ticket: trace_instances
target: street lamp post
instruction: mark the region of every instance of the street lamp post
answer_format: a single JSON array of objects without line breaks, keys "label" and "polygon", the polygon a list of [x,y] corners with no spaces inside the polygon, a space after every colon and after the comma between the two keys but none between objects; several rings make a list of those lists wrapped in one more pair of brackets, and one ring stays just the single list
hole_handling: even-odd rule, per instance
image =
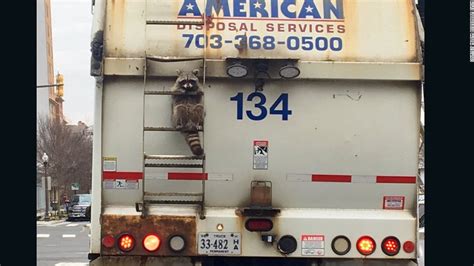
[{"label": "street lamp post", "polygon": [[49,220],[49,208],[48,195],[47,172],[48,156],[45,152],[42,157],[44,168],[44,177],[45,183],[44,181],[45,187],[45,216],[44,220]]}]

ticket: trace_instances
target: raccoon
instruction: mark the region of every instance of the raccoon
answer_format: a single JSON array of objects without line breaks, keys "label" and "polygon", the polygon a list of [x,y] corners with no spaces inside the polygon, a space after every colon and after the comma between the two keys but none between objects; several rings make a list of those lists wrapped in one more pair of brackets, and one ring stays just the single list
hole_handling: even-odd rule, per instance
[{"label": "raccoon", "polygon": [[196,69],[191,72],[186,72],[179,70],[177,71],[178,77],[171,91],[178,93],[172,96],[172,123],[174,127],[182,132],[185,136],[185,138],[191,150],[194,155],[202,155],[204,152],[199,139],[198,129],[202,128],[204,119],[203,92],[199,84],[199,80],[196,75],[200,72]]}]

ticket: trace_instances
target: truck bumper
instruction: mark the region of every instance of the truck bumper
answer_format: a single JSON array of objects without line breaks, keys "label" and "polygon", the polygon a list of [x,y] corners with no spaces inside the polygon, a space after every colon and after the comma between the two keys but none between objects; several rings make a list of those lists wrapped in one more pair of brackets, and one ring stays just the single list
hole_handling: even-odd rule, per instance
[{"label": "truck bumper", "polygon": [[[225,255],[232,257],[261,257],[315,259],[334,259],[338,261],[360,259],[380,261],[381,260],[416,260],[416,250],[409,252],[402,249],[396,256],[390,257],[383,253],[381,247],[382,240],[390,235],[399,239],[401,245],[408,241],[416,245],[417,241],[416,232],[417,226],[416,219],[410,211],[360,210],[310,209],[282,209],[278,216],[271,218],[274,227],[270,231],[263,233],[248,231],[245,227],[246,221],[250,218],[237,215],[235,208],[224,208],[210,207],[206,209],[206,218],[202,220],[198,218],[195,210],[182,207],[164,207],[156,208],[153,206],[149,208],[149,215],[145,218],[140,218],[140,214],[130,208],[117,207],[107,208],[102,216],[102,228],[115,238],[124,232],[132,233],[139,243],[146,233],[156,231],[158,227],[163,240],[174,234],[182,234],[188,244],[186,251],[179,254],[171,251],[164,240],[162,248],[153,254],[149,254],[140,246],[130,252],[129,256],[165,256],[200,257]],[[198,236],[203,233],[238,233],[241,237],[240,253],[221,254],[200,252],[198,246],[199,241]],[[375,241],[377,246],[373,254],[366,257],[357,252],[356,243],[362,235],[370,235]],[[277,248],[277,243],[281,237],[286,235],[292,235],[297,242],[297,248],[294,252],[287,255],[281,254]],[[346,254],[339,255],[335,253],[332,247],[332,241],[339,236],[344,236],[349,239],[351,248]],[[102,249],[103,256],[121,256],[120,252],[117,247]],[[275,240],[271,245],[261,239],[263,234],[275,236]],[[320,237],[311,243],[310,237]],[[308,248],[313,251],[321,253],[307,253]],[[309,244],[318,244],[318,247],[310,247]],[[174,216],[178,213],[185,216]]]},{"label": "truck bumper", "polygon": [[188,266],[201,265],[199,264],[194,264],[191,258],[187,257],[174,257],[162,258],[158,257],[136,256],[102,256],[92,261],[91,261],[89,265],[94,266],[127,266],[131,265],[156,266]]},{"label": "truck bumper", "polygon": [[96,259],[89,264],[92,266],[107,266],[111,265],[122,266],[134,265],[155,266],[194,266],[221,265],[225,260],[225,265],[253,265],[257,266],[272,265],[280,265],[331,266],[415,266],[418,264],[411,260],[382,260],[346,259],[324,259],[319,261],[315,259],[296,260],[299,262],[288,264],[289,259],[283,258],[274,259],[256,258],[226,258],[222,257],[218,258],[210,258],[170,257],[166,258],[158,257],[134,256],[129,256],[125,257],[121,256],[103,256]]}]

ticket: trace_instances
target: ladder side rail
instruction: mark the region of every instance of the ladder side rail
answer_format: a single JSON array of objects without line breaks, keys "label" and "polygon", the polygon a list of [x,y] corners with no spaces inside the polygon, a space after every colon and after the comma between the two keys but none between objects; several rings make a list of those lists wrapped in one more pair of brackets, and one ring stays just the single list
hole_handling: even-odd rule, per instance
[{"label": "ladder side rail", "polygon": [[[202,85],[203,87],[203,91],[204,91],[206,83],[206,78],[207,66],[206,62],[207,54],[208,39],[207,34],[207,15],[211,18],[212,18],[212,14],[207,14],[204,12],[203,20],[204,24],[203,29],[203,33],[205,37],[205,43],[203,51],[203,81]],[[201,191],[202,195],[201,199],[202,201],[200,207],[200,211],[199,215],[201,220],[206,218],[205,217],[204,211],[205,207],[205,188],[206,180],[202,180],[201,182],[202,186]],[[202,161],[202,173],[206,173],[206,169],[205,156],[204,157]],[[205,146],[204,139],[204,133],[205,135],[204,129],[202,133],[203,137],[201,142],[203,150],[206,151]],[[207,6],[207,1],[209,0],[205,0],[205,6]],[[204,96],[203,99],[203,103],[204,105],[205,98]],[[204,120],[206,119],[203,119],[203,129],[204,127]],[[204,154],[205,155],[205,151]]]}]

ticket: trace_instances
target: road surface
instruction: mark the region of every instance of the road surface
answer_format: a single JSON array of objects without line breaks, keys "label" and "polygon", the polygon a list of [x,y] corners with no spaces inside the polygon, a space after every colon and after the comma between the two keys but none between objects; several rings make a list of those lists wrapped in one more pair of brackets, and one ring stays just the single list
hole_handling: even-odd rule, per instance
[{"label": "road surface", "polygon": [[64,220],[57,221],[37,221],[37,266],[79,266],[88,265],[89,260],[87,258],[89,250],[90,228],[90,222],[68,222]]}]

